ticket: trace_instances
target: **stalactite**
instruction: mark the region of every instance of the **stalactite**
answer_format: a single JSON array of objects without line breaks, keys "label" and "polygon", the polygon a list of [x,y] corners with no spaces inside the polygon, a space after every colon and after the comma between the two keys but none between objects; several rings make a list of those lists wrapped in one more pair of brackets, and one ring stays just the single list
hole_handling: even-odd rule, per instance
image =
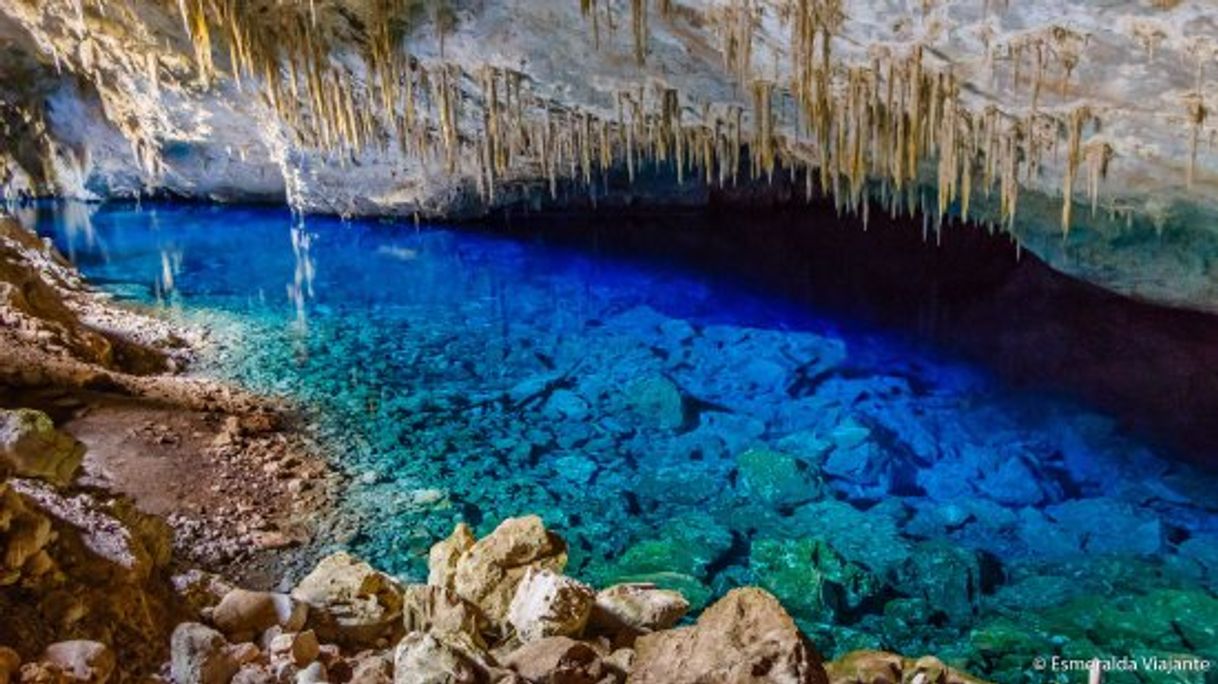
[{"label": "stalactite", "polygon": [[648,46],[648,0],[630,0],[631,6],[631,21],[634,49],[634,54],[637,64],[641,65],[645,63]]},{"label": "stalactite", "polygon": [[1081,141],[1083,128],[1093,118],[1090,108],[1083,106],[1071,110],[1067,123],[1068,138],[1067,147],[1067,163],[1063,178],[1063,205],[1061,217],[1062,231],[1064,235],[1069,233],[1072,215],[1074,178],[1082,161]]},{"label": "stalactite", "polygon": [[1091,208],[1091,216],[1095,216],[1098,204],[1100,185],[1103,180],[1107,177],[1109,165],[1114,155],[1114,151],[1111,145],[1101,140],[1094,140],[1086,146],[1085,152],[1086,164],[1088,175],[1088,190]]},{"label": "stalactite", "polygon": [[1188,188],[1192,188],[1194,182],[1201,129],[1209,115],[1209,111],[1204,102],[1199,92],[1187,99],[1186,105],[1190,127],[1190,152],[1186,179]]},{"label": "stalactite", "polygon": [[753,136],[750,148],[752,159],[752,175],[755,179],[764,172],[772,182],[775,165],[775,149],[776,145],[772,105],[774,84],[770,81],[760,80],[752,84],[753,98]]}]

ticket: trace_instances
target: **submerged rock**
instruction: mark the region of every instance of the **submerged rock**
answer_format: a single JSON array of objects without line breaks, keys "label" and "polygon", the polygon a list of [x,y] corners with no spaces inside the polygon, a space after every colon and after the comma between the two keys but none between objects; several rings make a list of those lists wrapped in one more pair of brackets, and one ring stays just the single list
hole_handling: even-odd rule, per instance
[{"label": "submerged rock", "polygon": [[826,623],[832,623],[859,610],[865,602],[878,594],[883,588],[882,582],[860,565],[850,562],[825,541],[817,539],[759,540],[753,543],[750,555],[750,569],[760,584],[772,592],[786,605],[802,617]]},{"label": "submerged rock", "polygon": [[634,412],[646,422],[661,429],[677,429],[685,423],[684,401],[680,389],[670,380],[662,376],[640,379],[627,388],[627,399]]},{"label": "submerged rock", "polygon": [[969,625],[979,608],[983,586],[980,561],[974,552],[949,543],[941,542],[927,542],[914,547],[908,560],[898,570],[896,584],[903,594],[924,598],[930,610],[943,613],[952,624]]},{"label": "submerged rock", "polygon": [[791,507],[818,499],[822,496],[822,485],[814,473],[810,472],[808,465],[787,454],[764,449],[750,449],[737,457],[737,466],[740,472],[741,490],[746,496],[755,497],[774,507]]},{"label": "submerged rock", "polygon": [[828,684],[828,680],[820,656],[799,631],[790,617],[773,596],[758,588],[734,589],[705,611],[694,626],[644,635],[636,641],[637,658],[627,680],[628,684],[695,684],[704,682]]}]

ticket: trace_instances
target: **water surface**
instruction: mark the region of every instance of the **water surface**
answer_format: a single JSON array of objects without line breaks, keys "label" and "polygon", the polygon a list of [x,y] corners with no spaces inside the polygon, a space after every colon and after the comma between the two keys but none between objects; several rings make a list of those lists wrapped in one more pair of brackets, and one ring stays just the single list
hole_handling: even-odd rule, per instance
[{"label": "water surface", "polygon": [[[933,654],[1000,681],[1043,681],[1032,668],[1036,657],[1198,656],[1218,660],[1218,478],[1168,457],[1163,447],[1124,433],[1115,418],[1076,402],[1008,387],[982,368],[908,344],[897,335],[824,315],[723,274],[654,258],[607,256],[528,237],[527,229],[497,236],[456,229],[314,219],[301,226],[280,210],[178,206],[86,208],[72,205],[23,215],[104,288],[125,299],[164,307],[174,316],[224,322],[242,341],[205,369],[302,402],[320,423],[339,464],[357,475],[345,511],[360,520],[359,535],[343,542],[377,566],[416,580],[425,577],[426,549],[463,520],[485,533],[504,517],[537,512],[571,544],[569,572],[594,584],[640,579],[679,588],[698,606],[736,585],[760,584],[775,592],[828,655],[864,647]],[[1142,681],[1165,681],[1162,673],[1141,672]]]}]

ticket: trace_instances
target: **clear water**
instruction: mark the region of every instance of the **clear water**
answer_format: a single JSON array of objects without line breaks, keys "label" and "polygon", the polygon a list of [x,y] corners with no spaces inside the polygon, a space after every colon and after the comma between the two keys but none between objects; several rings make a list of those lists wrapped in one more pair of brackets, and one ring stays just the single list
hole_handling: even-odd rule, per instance
[{"label": "clear water", "polygon": [[312,219],[299,230],[283,210],[163,206],[145,209],[64,207],[25,215],[99,284],[124,299],[163,306],[174,315],[221,324],[243,341],[205,369],[303,402],[319,422],[340,465],[358,475],[344,505],[361,531],[343,542],[376,565],[415,579],[424,577],[426,549],[463,519],[484,533],[506,516],[537,512],[571,544],[570,573],[597,584],[640,578],[681,589],[698,605],[741,584],[760,584],[776,592],[827,655],[864,647],[933,654],[998,681],[1079,681],[1083,675],[1037,672],[1035,658],[1132,658],[1141,672],[1109,681],[1205,681],[1204,674],[1148,672],[1146,656],[1218,657],[1218,479],[1164,457],[1157,447],[1122,434],[1108,416],[1051,397],[1015,392],[979,369],[906,346],[890,336],[829,319],[710,273],[656,261],[610,259],[547,244],[451,229]]}]

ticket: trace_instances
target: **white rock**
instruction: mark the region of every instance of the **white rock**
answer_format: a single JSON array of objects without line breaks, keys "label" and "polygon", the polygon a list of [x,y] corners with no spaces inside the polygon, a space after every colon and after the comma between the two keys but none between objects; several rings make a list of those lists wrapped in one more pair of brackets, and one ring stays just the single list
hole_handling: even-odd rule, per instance
[{"label": "white rock", "polygon": [[596,595],[593,589],[575,580],[544,569],[529,568],[519,583],[508,611],[507,619],[523,641],[532,641],[551,636],[579,636],[587,623]]}]

